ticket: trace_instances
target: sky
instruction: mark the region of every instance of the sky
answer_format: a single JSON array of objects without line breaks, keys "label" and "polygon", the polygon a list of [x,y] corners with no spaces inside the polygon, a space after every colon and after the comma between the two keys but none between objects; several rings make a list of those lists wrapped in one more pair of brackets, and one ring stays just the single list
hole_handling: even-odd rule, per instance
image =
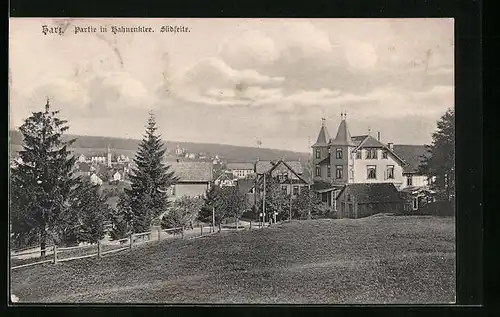
[{"label": "sky", "polygon": [[[260,140],[263,147],[308,152],[315,141],[324,117],[330,134],[334,137],[343,112],[347,112],[348,125],[352,135],[381,132],[381,141],[402,144],[429,144],[437,121],[448,108],[454,107],[454,19],[39,19],[11,18],[9,39],[10,121],[11,129],[20,126],[31,112],[43,110],[48,97],[51,104],[70,125],[69,133],[141,139],[149,111],[154,112],[162,138],[171,141],[203,142],[253,146]],[[111,26],[153,27],[154,33],[110,33]],[[108,32],[74,33],[74,27],[107,26]],[[185,26],[190,32],[176,33],[160,32],[161,26]],[[42,33],[42,25],[63,27],[63,35]]]}]

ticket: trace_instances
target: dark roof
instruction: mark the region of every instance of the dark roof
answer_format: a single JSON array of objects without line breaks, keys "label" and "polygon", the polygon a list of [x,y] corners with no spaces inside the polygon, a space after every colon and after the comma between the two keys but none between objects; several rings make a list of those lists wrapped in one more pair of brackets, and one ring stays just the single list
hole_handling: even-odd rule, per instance
[{"label": "dark roof", "polygon": [[[262,174],[267,172],[273,168],[275,164],[279,162],[279,161],[274,162],[270,161],[258,161],[256,165],[257,174]],[[298,161],[284,161],[290,168],[298,174],[302,174],[303,173],[303,169],[302,164]]]},{"label": "dark roof", "polygon": [[247,193],[254,187],[255,181],[254,179],[240,179],[237,181],[237,185],[239,192],[245,194]]},{"label": "dark roof", "polygon": [[327,157],[326,157],[318,163],[320,165],[325,164],[329,164],[331,159],[331,157],[329,153]]},{"label": "dark roof", "polygon": [[364,147],[378,148],[382,148],[387,146],[370,135],[369,135],[365,137],[365,138],[362,142],[361,147],[366,148]]},{"label": "dark roof", "polygon": [[418,168],[422,160],[422,156],[426,154],[426,149],[424,145],[393,145],[393,151],[405,161],[408,165],[403,167],[403,173],[418,173]]},{"label": "dark roof", "polygon": [[365,204],[366,203],[386,203],[401,202],[402,200],[396,187],[391,183],[373,183],[369,184],[363,183],[358,184],[349,184],[345,186],[353,196],[357,203]]},{"label": "dark roof", "polygon": [[238,163],[228,163],[227,165],[227,169],[232,170],[254,170],[254,163],[242,162]]},{"label": "dark roof", "polygon": [[318,135],[318,137],[316,143],[313,145],[311,146],[328,146],[329,140],[330,142],[330,137],[327,129],[325,125],[323,124]]},{"label": "dark roof", "polygon": [[354,146],[350,132],[345,119],[342,119],[342,120],[339,126],[336,136],[334,140],[331,140],[331,144],[334,145],[347,145]]},{"label": "dark roof", "polygon": [[213,180],[213,164],[209,162],[176,162],[174,163],[170,163],[171,171],[174,171],[176,177],[178,177],[180,182],[209,182]]},{"label": "dark roof", "polygon": [[353,136],[352,139],[353,143],[357,146],[369,135],[361,135],[359,136]]},{"label": "dark roof", "polygon": [[321,181],[317,181],[313,183],[310,188],[311,188],[312,191],[320,191],[325,190],[332,189],[335,187],[330,183]]},{"label": "dark roof", "polygon": [[78,170],[82,172],[90,172],[90,165],[86,163],[82,162],[84,163],[79,163]]}]

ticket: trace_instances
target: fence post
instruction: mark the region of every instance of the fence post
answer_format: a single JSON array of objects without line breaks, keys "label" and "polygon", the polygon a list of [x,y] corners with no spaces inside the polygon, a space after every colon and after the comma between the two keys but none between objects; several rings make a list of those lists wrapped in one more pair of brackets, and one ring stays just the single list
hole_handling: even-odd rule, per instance
[{"label": "fence post", "polygon": [[98,246],[98,256],[100,259],[102,254],[101,246],[101,242],[99,239],[98,243],[97,248]]},{"label": "fence post", "polygon": [[200,229],[200,234],[202,237],[203,233],[203,227],[201,224]]},{"label": "fence post", "polygon": [[184,239],[184,226],[182,226],[181,231],[181,239]]},{"label": "fence post", "polygon": [[252,228],[252,221],[250,220],[249,230],[253,229]]},{"label": "fence post", "polygon": [[162,240],[161,239],[161,228],[159,228],[158,231],[158,241]]},{"label": "fence post", "polygon": [[57,248],[56,244],[54,244],[53,249],[53,254],[54,252],[53,256],[54,254],[54,258],[53,260],[55,265],[57,262]]},{"label": "fence post", "polygon": [[132,249],[133,243],[133,236],[135,235],[131,234],[130,235],[129,240],[130,238],[130,244],[129,248]]}]

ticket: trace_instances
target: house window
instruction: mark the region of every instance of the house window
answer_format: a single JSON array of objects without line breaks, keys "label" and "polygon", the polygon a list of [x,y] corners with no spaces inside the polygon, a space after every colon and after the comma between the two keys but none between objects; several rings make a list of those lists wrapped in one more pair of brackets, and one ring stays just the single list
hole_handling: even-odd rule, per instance
[{"label": "house window", "polygon": [[377,159],[377,149],[367,149],[366,152],[366,159]]},{"label": "house window", "polygon": [[321,153],[320,149],[316,149],[316,159],[320,159],[321,157]]},{"label": "house window", "polygon": [[362,157],[362,150],[360,149],[356,151],[356,159],[361,159]]},{"label": "house window", "polygon": [[382,153],[382,155],[383,159],[387,159],[388,158],[388,154],[387,150],[384,150]]},{"label": "house window", "polygon": [[317,177],[321,176],[321,170],[320,166],[316,166],[316,173],[315,173]]},{"label": "house window", "polygon": [[414,197],[416,198],[413,198],[413,202],[412,204],[413,210],[417,210],[418,208],[418,197]]},{"label": "house window", "polygon": [[336,150],[336,159],[342,159],[343,157],[343,153],[342,149],[338,148]]},{"label": "house window", "polygon": [[351,165],[350,170],[350,178],[353,179],[354,179],[354,169]]},{"label": "house window", "polygon": [[337,211],[337,201],[338,191],[333,191],[333,207],[334,211]]},{"label": "house window", "polygon": [[293,193],[294,195],[298,195],[299,193],[299,186],[293,186]]},{"label": "house window", "polygon": [[331,168],[329,164],[327,167],[327,177],[331,177]]},{"label": "house window", "polygon": [[282,186],[281,188],[283,193],[286,194],[287,194],[287,186]]},{"label": "house window", "polygon": [[342,179],[343,177],[343,166],[341,165],[337,165],[336,168],[336,179]]},{"label": "house window", "polygon": [[349,194],[347,194],[347,201],[351,201],[351,195]]},{"label": "house window", "polygon": [[370,179],[376,179],[376,166],[372,165],[373,166],[367,166],[367,178]]},{"label": "house window", "polygon": [[407,186],[412,186],[413,184],[412,176],[410,175],[408,175],[407,178]]},{"label": "house window", "polygon": [[387,168],[387,179],[394,179],[394,166],[392,165],[388,165]]},{"label": "house window", "polygon": [[175,189],[175,185],[170,187],[170,191],[172,196],[175,196],[176,192]]}]

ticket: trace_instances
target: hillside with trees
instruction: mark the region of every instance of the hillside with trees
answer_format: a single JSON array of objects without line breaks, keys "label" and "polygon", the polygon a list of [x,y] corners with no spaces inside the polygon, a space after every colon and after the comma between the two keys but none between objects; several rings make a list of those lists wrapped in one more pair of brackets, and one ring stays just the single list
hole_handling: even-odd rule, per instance
[{"label": "hillside with trees", "polygon": [[[287,160],[299,160],[304,163],[308,161],[309,153],[296,152],[283,150],[239,146],[220,144],[183,142],[165,141],[165,147],[172,152],[177,146],[188,149],[188,151],[196,154],[202,152],[212,156],[218,155],[219,157],[228,161],[252,161],[258,158],[261,160],[275,160],[283,158]],[[63,135],[64,140],[75,139],[72,148],[73,152],[77,154],[89,154],[106,153],[108,145],[116,154],[123,154],[132,157],[139,146],[140,141],[135,139],[108,137],[73,135]],[[9,135],[11,148],[11,152],[14,153],[20,149],[22,141],[21,134],[17,131],[10,130]]]}]

